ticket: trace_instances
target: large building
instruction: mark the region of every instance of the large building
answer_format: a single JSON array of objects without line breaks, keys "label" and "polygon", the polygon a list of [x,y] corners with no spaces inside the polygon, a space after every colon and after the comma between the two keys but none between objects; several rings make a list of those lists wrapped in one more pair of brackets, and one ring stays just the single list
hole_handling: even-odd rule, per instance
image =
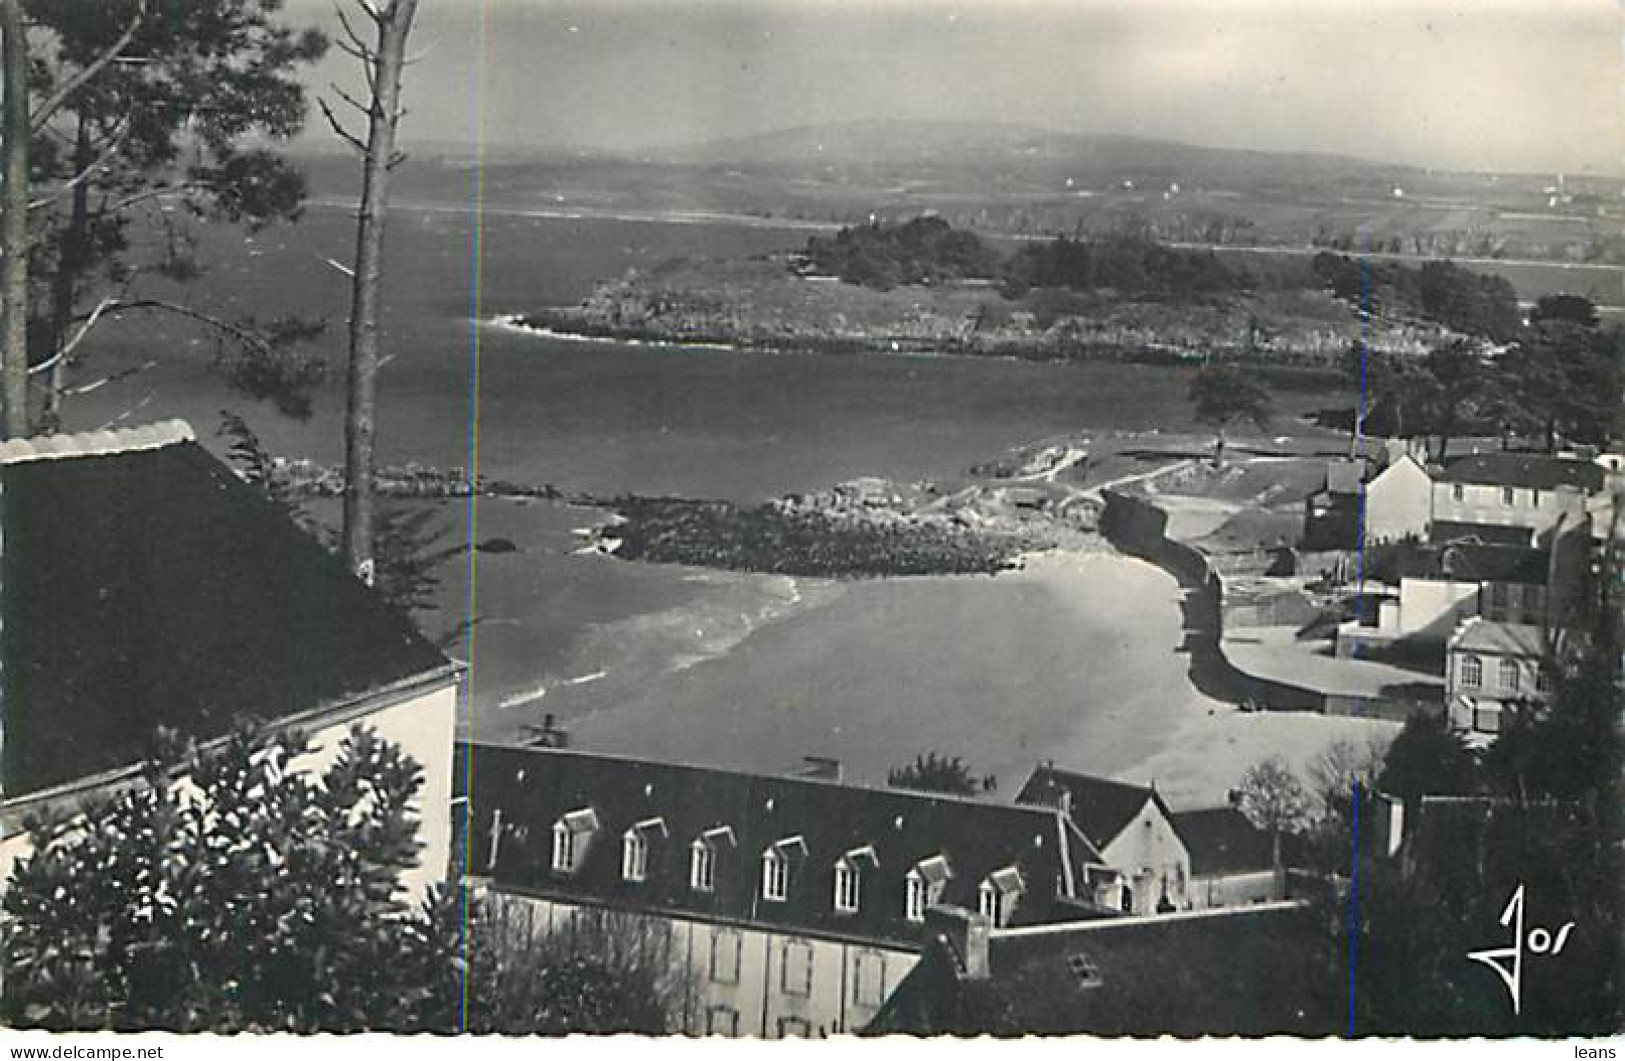
[{"label": "large building", "polygon": [[1264,839],[1233,811],[1192,813],[1189,846],[1155,790],[1040,766],[1015,804],[801,778],[774,777],[549,748],[473,745],[458,753],[466,771],[467,872],[501,929],[527,939],[618,918],[619,930],[663,955],[680,985],[683,1031],[772,1037],[833,1035],[867,1027],[931,941],[932,914],[955,910],[977,917],[990,931],[1123,917],[1126,911],[1159,917],[1194,906],[1249,905],[1278,895]]},{"label": "large building", "polygon": [[1115,875],[1064,813],[1051,809],[798,778],[774,777],[553,749],[475,745],[467,748],[468,873],[502,921],[532,935],[557,931],[586,911],[611,910],[635,915],[668,946],[684,980],[683,1027],[689,1033],[814,1037],[862,1029],[919,957],[929,909],[946,904],[978,910],[994,925],[1009,926],[1112,915],[1095,897]]},{"label": "large building", "polygon": [[460,670],[278,508],[199,446],[186,424],[176,421],[141,428],[0,442],[0,871],[1,881],[29,844],[24,819],[46,809],[71,815],[83,802],[135,779],[165,733],[205,747],[243,722],[297,730],[312,742],[311,766],[320,766],[353,724],[366,723],[422,765],[420,865],[406,883],[417,892],[446,873],[450,840],[451,755]]},{"label": "large building", "polygon": [[1463,535],[1478,527],[1500,529],[1506,534],[1517,534],[1516,545],[1547,545],[1547,536],[1561,523],[1572,526],[1586,518],[1589,498],[1604,489],[1605,467],[1593,461],[1529,453],[1499,452],[1469,455],[1453,461],[1434,476],[1431,519],[1434,525],[1461,528]]},{"label": "large building", "polygon": [[1583,524],[1588,516],[1595,527],[1603,525],[1611,508],[1610,490],[1622,479],[1619,454],[1604,454],[1596,458],[1516,452],[1496,452],[1458,456],[1443,467],[1425,465],[1417,454],[1401,444],[1392,443],[1376,456],[1328,461],[1324,485],[1306,499],[1304,541],[1311,548],[1350,548],[1411,538],[1446,543],[1465,540],[1523,547],[1546,547],[1554,530]]}]

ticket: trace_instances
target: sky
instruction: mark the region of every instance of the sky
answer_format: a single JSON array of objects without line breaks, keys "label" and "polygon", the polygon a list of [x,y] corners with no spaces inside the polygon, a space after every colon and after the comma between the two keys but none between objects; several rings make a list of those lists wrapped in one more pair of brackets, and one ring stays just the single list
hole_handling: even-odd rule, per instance
[{"label": "sky", "polygon": [[[1224,147],[1324,151],[1445,169],[1625,173],[1625,0],[422,0],[411,50],[427,52],[407,75],[405,139],[635,151],[797,126],[876,118],[1006,120],[1066,132],[1130,134]],[[312,87],[354,82],[353,61],[335,51],[311,74]],[[288,19],[335,28],[328,0],[289,0]]]}]

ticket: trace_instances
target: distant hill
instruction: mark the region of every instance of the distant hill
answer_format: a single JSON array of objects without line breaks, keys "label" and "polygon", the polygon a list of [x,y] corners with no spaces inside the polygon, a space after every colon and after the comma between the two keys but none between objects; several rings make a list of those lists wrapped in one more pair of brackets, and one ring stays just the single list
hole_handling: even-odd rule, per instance
[{"label": "distant hill", "polygon": [[1277,167],[1295,171],[1356,169],[1402,173],[1407,167],[1327,154],[1271,152],[1208,147],[1132,136],[1073,134],[1012,123],[881,119],[799,127],[660,150],[655,157],[674,162],[800,165],[820,162],[845,165],[913,163],[920,164],[1015,164],[1074,167],[1082,171],[1141,169],[1203,173],[1257,171]]}]

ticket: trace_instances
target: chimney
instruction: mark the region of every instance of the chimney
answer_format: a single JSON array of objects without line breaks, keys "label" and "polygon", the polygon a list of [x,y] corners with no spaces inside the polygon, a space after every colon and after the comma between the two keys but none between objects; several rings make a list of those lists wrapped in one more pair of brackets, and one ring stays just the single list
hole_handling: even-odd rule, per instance
[{"label": "chimney", "polygon": [[945,944],[958,960],[962,969],[962,978],[968,981],[983,981],[990,977],[989,943],[991,924],[986,916],[962,907],[943,904],[929,907],[926,913],[927,936]]}]

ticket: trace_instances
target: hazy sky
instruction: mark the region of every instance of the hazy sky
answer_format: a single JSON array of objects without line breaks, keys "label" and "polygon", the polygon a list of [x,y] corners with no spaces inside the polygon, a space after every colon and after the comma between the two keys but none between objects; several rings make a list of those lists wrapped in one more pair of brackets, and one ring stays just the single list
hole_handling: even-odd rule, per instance
[{"label": "hazy sky", "polygon": [[[1625,0],[896,0],[422,0],[413,46],[429,53],[407,76],[408,138],[473,142],[481,133],[491,145],[540,144],[629,149],[856,118],[949,118],[1006,120],[1070,131],[1138,134],[1221,146],[1334,151],[1396,161],[1459,168],[1625,172]],[[332,26],[331,4],[318,0],[291,0],[290,17]],[[334,53],[312,80],[348,78],[347,58]]]}]

